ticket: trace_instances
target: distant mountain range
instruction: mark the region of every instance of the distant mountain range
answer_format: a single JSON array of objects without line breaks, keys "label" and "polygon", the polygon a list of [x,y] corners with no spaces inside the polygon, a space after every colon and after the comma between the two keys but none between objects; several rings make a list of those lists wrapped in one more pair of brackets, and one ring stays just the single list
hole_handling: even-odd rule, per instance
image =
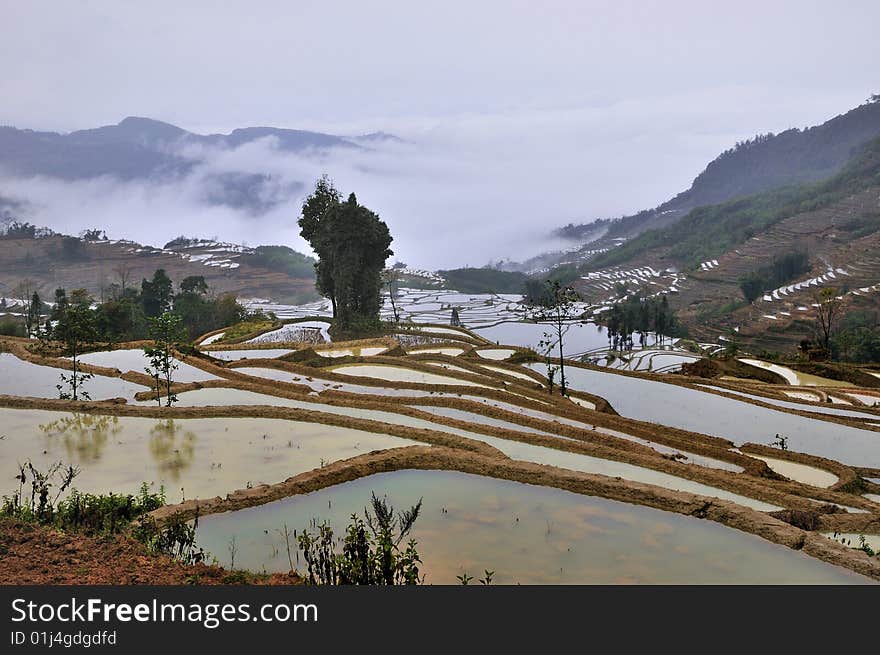
[{"label": "distant mountain range", "polygon": [[[233,130],[228,134],[197,134],[168,123],[142,117],[127,117],[117,124],[63,134],[0,126],[0,172],[9,176],[23,177],[42,176],[67,180],[79,180],[107,176],[123,180],[173,181],[187,175],[203,162],[200,148],[229,150],[269,138],[276,150],[293,153],[304,153],[334,149],[364,149],[383,141],[399,141],[398,137],[380,132],[359,136],[347,137],[315,132],[267,127],[252,127]],[[302,189],[302,182],[285,182],[282,189],[269,173],[227,171],[209,175],[205,185],[206,201],[246,209],[258,213],[263,212]]]}]

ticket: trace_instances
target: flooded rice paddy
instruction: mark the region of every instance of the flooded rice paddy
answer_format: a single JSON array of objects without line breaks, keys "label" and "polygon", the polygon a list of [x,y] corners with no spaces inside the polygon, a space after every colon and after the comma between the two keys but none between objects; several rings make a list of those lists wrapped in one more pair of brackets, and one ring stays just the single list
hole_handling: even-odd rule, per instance
[{"label": "flooded rice paddy", "polygon": [[[56,385],[62,385],[66,389],[67,385],[61,382],[61,374],[68,376],[72,373],[64,369],[41,365],[22,360],[9,353],[0,353],[0,394],[41,398],[59,398],[59,390]],[[139,392],[145,391],[149,388],[117,378],[96,375],[82,383],[82,388],[94,401],[121,397],[131,399]]]},{"label": "flooded rice paddy", "polygon": [[300,531],[314,520],[329,521],[339,535],[352,513],[361,513],[372,492],[386,497],[398,509],[405,509],[423,498],[422,512],[411,535],[417,540],[427,584],[457,584],[456,576],[465,573],[479,577],[487,569],[495,571],[496,584],[643,583],[823,584],[862,583],[870,580],[786,548],[718,524],[648,508],[554,489],[454,472],[409,470],[375,475],[310,493],[239,511],[201,517],[197,538],[199,544],[228,566],[230,539],[236,538],[236,566],[261,571],[288,571],[286,546],[278,531],[285,525]]},{"label": "flooded rice paddy", "polygon": [[[132,371],[143,373],[150,363],[142,349],[119,349],[121,350],[104,351],[88,353],[80,357],[80,361],[97,366],[117,369],[122,372]],[[174,360],[178,368],[174,372],[174,380],[180,382],[194,382],[215,379],[217,377],[185,362]]]},{"label": "flooded rice paddy", "polygon": [[4,437],[0,442],[0,480],[4,480],[3,493],[11,492],[18,463],[29,459],[41,470],[58,461],[79,467],[82,471],[73,485],[81,491],[99,493],[135,493],[144,481],[155,491],[164,485],[169,502],[178,502],[183,498],[223,496],[234,490],[263,483],[272,484],[330,462],[384,449],[415,444],[408,439],[316,423],[260,418],[219,418],[159,419],[135,417],[120,417],[35,410],[0,409],[0,423]]},{"label": "flooded rice paddy", "polygon": [[[859,466],[880,467],[880,434],[871,431],[791,414],[679,386],[651,380],[575,367],[566,367],[566,376],[572,389],[598,394],[607,399],[617,412],[627,417],[730,439],[737,444],[748,442],[771,444],[776,434],[787,435],[789,448],[794,451],[812,454]],[[539,371],[544,365],[528,365]]]},{"label": "flooded rice paddy", "polygon": [[488,386],[462,379],[439,375],[408,368],[389,365],[353,364],[337,366],[329,369],[335,373],[358,377],[366,377],[395,382],[409,382],[423,384],[487,387]]}]

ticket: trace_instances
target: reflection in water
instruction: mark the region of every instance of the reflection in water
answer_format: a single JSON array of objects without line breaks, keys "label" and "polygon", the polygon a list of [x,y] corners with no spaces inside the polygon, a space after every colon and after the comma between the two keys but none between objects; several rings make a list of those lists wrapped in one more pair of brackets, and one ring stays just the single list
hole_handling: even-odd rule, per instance
[{"label": "reflection in water", "polygon": [[677,584],[688,583],[839,583],[870,582],[865,578],[762,539],[710,521],[571,492],[449,471],[406,470],[372,475],[324,489],[246,509],[200,517],[197,543],[228,565],[228,543],[236,537],[236,565],[253,570],[286,571],[291,567],[279,528],[302,529],[327,520],[339,536],[353,513],[361,513],[372,492],[387,497],[396,507],[407,507],[423,498],[422,510],[413,530],[428,584],[454,584],[461,573],[480,574],[487,569],[495,571],[498,584],[623,583]]},{"label": "reflection in water", "polygon": [[160,472],[170,475],[171,480],[176,482],[180,480],[181,475],[193,462],[195,449],[196,435],[182,426],[179,422],[175,423],[174,419],[166,419],[155,424],[150,430],[149,450]]},{"label": "reflection in water", "polygon": [[118,417],[75,413],[45,424],[40,424],[39,429],[49,438],[61,436],[69,458],[75,462],[88,464],[99,460],[108,441],[109,436],[118,434],[121,430]]}]

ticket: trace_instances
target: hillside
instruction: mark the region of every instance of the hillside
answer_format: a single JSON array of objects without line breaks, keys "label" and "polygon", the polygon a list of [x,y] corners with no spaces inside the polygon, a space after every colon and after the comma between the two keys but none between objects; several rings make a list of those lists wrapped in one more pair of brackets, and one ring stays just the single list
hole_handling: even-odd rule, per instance
[{"label": "hillside", "polygon": [[[615,249],[599,255],[589,264],[591,271],[575,284],[591,302],[606,299],[615,284],[624,284],[630,293],[648,294],[664,291],[669,293],[670,302],[694,337],[711,342],[720,337],[733,338],[752,349],[791,350],[801,338],[810,338],[817,291],[832,286],[853,308],[870,314],[880,307],[880,137],[869,142],[839,173],[822,182],[788,187],[721,204],[698,208],[673,226],[645,233]],[[740,282],[750,278],[758,290],[754,302],[748,302]],[[788,270],[774,271],[786,262],[800,262]]]},{"label": "hillside", "polygon": [[[671,225],[697,207],[716,204],[781,187],[823,180],[840,171],[860,145],[880,135],[880,102],[874,101],[859,106],[820,125],[804,129],[793,128],[778,134],[765,134],[739,143],[716,157],[695,179],[690,188],[655,208],[611,221],[606,234],[606,239],[631,238],[647,230]],[[573,238],[580,238],[581,233],[594,231],[590,223],[578,226],[567,226],[563,232]]]},{"label": "hillside", "polygon": [[15,289],[22,280],[32,280],[45,298],[51,295],[56,287],[85,288],[97,299],[112,284],[131,286],[138,286],[143,278],[150,278],[157,269],[163,268],[176,285],[187,276],[202,275],[214,293],[229,292],[245,298],[269,298],[281,302],[303,302],[315,299],[313,260],[282,246],[268,246],[252,248],[210,241],[176,239],[161,249],[128,241],[94,240],[52,234],[40,237],[24,236],[0,238],[0,297],[16,298]]}]

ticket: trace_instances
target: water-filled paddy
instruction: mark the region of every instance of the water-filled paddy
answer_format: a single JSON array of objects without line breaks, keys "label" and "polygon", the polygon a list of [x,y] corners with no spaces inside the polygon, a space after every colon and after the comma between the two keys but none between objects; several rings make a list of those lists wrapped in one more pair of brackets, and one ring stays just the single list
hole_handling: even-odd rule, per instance
[{"label": "water-filled paddy", "polygon": [[858,411],[825,406],[816,406],[782,400],[708,385],[698,385],[712,390],[748,398],[769,404],[790,409],[844,417],[864,419],[878,419],[876,415],[865,412]]},{"label": "water-filled paddy", "polygon": [[[287,407],[369,420],[410,427],[444,432],[472,439],[483,439],[482,435],[428,420],[388,411],[325,404],[271,396],[248,391],[233,389],[203,389],[179,394],[180,404],[184,406],[195,406],[216,405],[220,406],[258,404],[282,407]],[[502,425],[507,428],[527,432],[540,432],[532,429],[503,421],[489,419],[481,421],[485,424]],[[433,412],[439,415],[446,415],[441,412]],[[484,418],[474,413],[474,417]]]},{"label": "water-filled paddy", "polygon": [[[374,475],[319,491],[239,511],[201,517],[197,536],[198,544],[229,565],[228,545],[236,536],[236,566],[256,570],[285,571],[289,568],[284,541],[277,531],[285,525],[301,531],[314,518],[330,521],[339,535],[351,514],[362,512],[372,490],[384,496],[398,509],[405,509],[423,497],[422,512],[413,531],[429,584],[456,584],[459,573],[480,576],[486,568],[495,571],[495,582],[502,584],[577,583],[868,583],[868,579],[786,548],[712,522],[570,492],[448,471],[402,471]],[[293,564],[304,571],[302,558]]]},{"label": "water-filled paddy", "polygon": [[486,385],[456,378],[429,373],[418,370],[388,365],[353,364],[349,365],[336,366],[330,369],[335,373],[359,377],[370,377],[388,381],[443,385],[452,385],[485,387]]},{"label": "water-filled paddy", "polygon": [[598,458],[583,454],[565,451],[524,443],[484,436],[482,440],[496,447],[511,458],[612,477],[619,477],[627,480],[660,486],[664,488],[724,499],[760,511],[769,512],[781,509],[781,507],[755,499],[659,471],[618,461]]},{"label": "water-filled paddy", "polygon": [[454,365],[446,362],[425,361],[424,363],[430,366],[434,366],[440,368],[452,371],[456,371],[460,373],[464,373],[472,375],[476,373],[461,366]]},{"label": "water-filled paddy", "polygon": [[[409,405],[414,408],[429,413],[450,418],[478,424],[500,427],[505,429],[549,436],[559,436],[551,432],[545,431],[496,418],[460,409],[428,405]],[[483,439],[482,435],[476,438]]]},{"label": "water-filled paddy", "polygon": [[226,361],[234,361],[242,359],[272,359],[281,357],[294,351],[291,349],[242,349],[240,350],[206,350],[205,353],[213,357]]},{"label": "water-filled paddy", "polygon": [[851,386],[850,383],[834,380],[796,371],[788,367],[755,359],[741,358],[740,361],[746,364],[765,369],[775,373],[783,377],[789,384],[797,386],[823,386],[836,387]]},{"label": "water-filled paddy", "polygon": [[209,345],[223,339],[225,335],[225,330],[224,332],[220,332],[216,334],[208,336],[199,342],[199,346],[204,346]]},{"label": "water-filled paddy", "polygon": [[[61,375],[70,376],[71,371],[53,367],[40,365],[22,360],[9,353],[0,353],[0,394],[46,398],[59,398],[59,391],[56,385],[61,384],[67,391],[67,386],[61,382]],[[81,390],[86,392],[93,401],[121,397],[131,399],[139,392],[149,390],[146,387],[117,378],[96,375],[82,383]]]},{"label": "water-filled paddy", "polygon": [[439,354],[451,356],[458,356],[464,352],[464,348],[454,347],[430,347],[426,348],[415,348],[408,350],[408,354]]},{"label": "water-filled paddy", "polygon": [[300,373],[293,373],[277,369],[257,367],[242,367],[229,370],[252,376],[276,381],[308,386],[314,391],[319,392],[329,390],[334,390],[360,394],[399,396],[410,396],[415,397],[433,395],[429,391],[406,389],[399,389],[388,387],[359,385],[320,378]]},{"label": "water-filled paddy", "polygon": [[[544,333],[553,330],[552,326],[545,324],[508,321],[484,328],[474,329],[475,333],[493,342],[500,344],[509,344],[538,350],[538,343],[545,339]],[[574,323],[569,328],[563,340],[563,352],[569,358],[591,350],[608,346],[608,339],[604,329],[591,323]]]},{"label": "water-filled paddy", "polygon": [[415,444],[410,440],[362,431],[314,423],[258,418],[157,419],[134,417],[118,417],[31,410],[0,409],[0,423],[5,438],[0,441],[0,494],[11,492],[18,463],[30,458],[39,469],[58,461],[83,469],[74,486],[83,491],[134,493],[143,481],[155,489],[164,484],[170,502],[179,502],[182,487],[187,498],[223,495],[251,484],[279,482],[293,475],[319,467],[323,463],[356,456],[370,451]]},{"label": "water-filled paddy", "polygon": [[772,470],[792,480],[817,487],[826,488],[835,484],[840,479],[835,475],[827,471],[814,467],[787,460],[749,453],[748,456],[765,461]]},{"label": "water-filled paddy", "polygon": [[478,356],[485,359],[498,360],[503,360],[508,358],[513,355],[515,351],[512,349],[505,349],[483,349],[475,351]]},{"label": "water-filled paddy", "polygon": [[511,370],[498,366],[483,364],[481,367],[497,373],[521,379],[531,384],[542,384],[534,378],[526,374]]},{"label": "water-filled paddy", "polygon": [[872,534],[846,533],[842,533],[824,532],[823,535],[838,542],[853,548],[860,548],[862,537],[867,546],[872,549],[875,553],[880,552],[880,535]]},{"label": "water-filled paddy", "polygon": [[[594,393],[607,399],[617,412],[627,417],[730,439],[736,443],[752,442],[770,444],[777,433],[788,437],[790,450],[818,455],[846,463],[870,467],[880,467],[880,435],[871,431],[791,414],[675,385],[607,372],[567,366],[566,375],[572,389]],[[541,365],[529,365],[540,372]]]},{"label": "water-filled paddy", "polygon": [[880,408],[880,395],[872,395],[865,393],[858,393],[849,391],[845,394],[851,397],[870,407],[876,406],[876,407]]},{"label": "water-filled paddy", "polygon": [[[150,363],[142,349],[120,349],[122,350],[104,351],[88,353],[79,358],[82,362],[98,366],[117,369],[123,372],[132,371],[143,373]],[[173,374],[173,379],[177,382],[193,382],[216,379],[216,376],[184,362],[175,359],[177,367]]]},{"label": "water-filled paddy", "polygon": [[348,348],[318,350],[314,351],[320,356],[333,358],[347,356],[352,356],[365,357],[377,355],[387,350],[386,346],[374,346],[370,347]]}]

